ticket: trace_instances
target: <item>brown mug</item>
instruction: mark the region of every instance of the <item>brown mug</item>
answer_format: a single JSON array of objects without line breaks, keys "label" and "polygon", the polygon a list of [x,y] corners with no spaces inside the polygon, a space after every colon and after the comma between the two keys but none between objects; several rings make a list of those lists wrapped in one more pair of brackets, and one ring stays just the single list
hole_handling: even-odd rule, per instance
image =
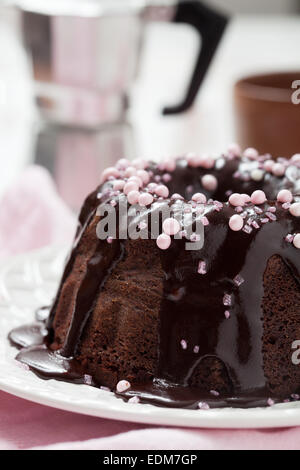
[{"label": "brown mug", "polygon": [[296,72],[275,73],[260,75],[255,75],[241,79],[236,84],[234,90],[234,99],[235,117],[237,140],[243,148],[252,147],[256,148],[261,154],[270,153],[273,157],[284,156],[288,158],[297,153],[300,153],[300,71]]}]

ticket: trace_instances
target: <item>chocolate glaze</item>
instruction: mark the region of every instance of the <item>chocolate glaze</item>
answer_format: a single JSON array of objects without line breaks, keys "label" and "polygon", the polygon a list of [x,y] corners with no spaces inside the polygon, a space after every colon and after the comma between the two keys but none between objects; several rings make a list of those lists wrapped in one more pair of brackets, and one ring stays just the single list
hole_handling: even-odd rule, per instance
[{"label": "chocolate glaze", "polygon": [[[156,376],[151,384],[133,385],[130,391],[117,395],[127,399],[136,394],[142,401],[162,406],[196,408],[199,401],[204,401],[212,407],[230,406],[245,407],[265,405],[270,395],[263,367],[262,347],[263,325],[262,320],[263,276],[269,259],[274,255],[279,255],[299,284],[300,258],[292,244],[285,242],[285,236],[289,233],[299,232],[300,226],[299,220],[282,208],[281,204],[270,201],[260,206],[263,211],[263,215],[258,215],[250,203],[245,209],[246,219],[251,218],[259,222],[271,206],[275,206],[277,220],[268,223],[249,233],[231,231],[228,226],[228,219],[236,213],[231,205],[227,204],[219,211],[214,210],[214,204],[208,204],[204,210],[210,224],[205,228],[205,243],[202,249],[197,251],[186,251],[185,240],[173,240],[170,249],[160,252],[161,265],[165,276],[163,300],[161,304],[159,338],[159,360]],[[55,301],[47,322],[47,337],[43,328],[36,325],[13,330],[9,337],[14,344],[25,348],[18,354],[17,359],[25,363],[42,377],[83,382],[84,368],[74,359],[81,336],[96,299],[101,291],[107,277],[125,255],[125,241],[115,240],[110,251],[103,249],[103,241],[99,240],[94,253],[88,263],[86,273],[78,291],[70,326],[61,352],[50,351],[53,320],[57,305]],[[217,176],[219,184],[215,194],[206,193],[207,197],[225,201],[227,191],[250,193],[261,188],[272,201],[283,186],[297,192],[298,177],[293,172],[281,179],[267,174],[262,182],[232,177],[238,170],[243,176],[251,170],[253,163],[248,160],[226,159],[221,157],[212,171],[208,172]],[[207,357],[217,358],[223,365],[231,385],[232,393],[217,398],[190,386],[190,380],[200,363]],[[168,185],[171,193],[179,193],[188,199],[197,191],[204,192],[199,181],[206,170],[188,167],[185,160],[179,160]],[[93,218],[99,201],[100,188],[86,200],[79,218],[79,225],[74,246],[63,275],[61,286],[71,271],[79,241]],[[154,204],[148,212],[148,226],[151,231],[151,212],[168,203],[176,212],[177,204],[168,200]],[[207,274],[199,278],[197,270],[199,261],[206,261]],[[101,189],[100,202],[106,202],[105,189],[110,186],[107,182]],[[224,294],[230,295],[232,304],[229,308],[223,305]],[[239,274],[245,281],[239,287],[233,280]],[[187,342],[187,349],[183,350],[180,344],[181,338]],[[231,319],[224,318],[225,309],[230,309]],[[160,174],[159,170],[153,165],[153,174]],[[199,351],[195,353],[194,348],[197,344]],[[271,397],[276,401],[282,397]]]}]

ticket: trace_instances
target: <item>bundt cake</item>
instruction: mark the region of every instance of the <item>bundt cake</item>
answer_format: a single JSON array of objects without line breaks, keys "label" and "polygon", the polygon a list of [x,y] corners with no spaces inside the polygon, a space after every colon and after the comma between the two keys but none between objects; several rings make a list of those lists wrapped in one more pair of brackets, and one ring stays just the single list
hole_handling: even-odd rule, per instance
[{"label": "bundt cake", "polygon": [[[300,155],[274,160],[268,155],[260,155],[254,148],[242,152],[235,143],[219,158],[191,154],[156,164],[152,162],[119,160],[115,166],[104,171],[100,187],[88,197],[83,206],[74,245],[66,266],[58,292],[48,318],[41,322],[45,310],[39,313],[39,322],[10,332],[10,341],[23,348],[16,357],[42,377],[81,382],[110,389],[125,400],[168,406],[206,409],[225,406],[246,407],[273,405],[278,402],[298,399],[300,391],[300,365],[293,358],[295,342],[300,340],[300,196]],[[109,214],[117,221],[112,232],[103,228],[109,226]]]}]

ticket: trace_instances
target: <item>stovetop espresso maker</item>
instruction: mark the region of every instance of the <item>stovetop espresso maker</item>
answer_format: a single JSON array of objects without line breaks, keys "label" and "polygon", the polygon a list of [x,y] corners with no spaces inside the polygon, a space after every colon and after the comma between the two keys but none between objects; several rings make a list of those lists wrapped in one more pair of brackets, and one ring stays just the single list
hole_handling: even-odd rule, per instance
[{"label": "stovetop espresso maker", "polygon": [[11,0],[7,1],[21,10],[24,45],[31,55],[37,102],[43,116],[52,121],[61,123],[97,126],[124,120],[129,102],[129,92],[136,76],[141,55],[145,25],[150,21],[171,21],[175,23],[185,23],[195,28],[201,38],[201,46],[196,62],[195,68],[185,96],[182,102],[164,109],[164,114],[173,114],[182,112],[189,108],[193,102],[222,36],[227,23],[227,18],[198,0]]}]

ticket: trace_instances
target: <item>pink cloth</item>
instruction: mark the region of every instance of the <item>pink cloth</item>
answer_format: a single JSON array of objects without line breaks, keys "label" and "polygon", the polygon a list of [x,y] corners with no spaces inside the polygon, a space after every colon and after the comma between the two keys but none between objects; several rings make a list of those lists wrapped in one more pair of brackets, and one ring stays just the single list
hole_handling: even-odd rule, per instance
[{"label": "pink cloth", "polygon": [[[40,405],[0,392],[0,449],[26,449],[30,448],[51,449],[77,449],[116,450],[137,449],[158,450],[167,449],[174,450],[263,449],[268,450],[279,449],[300,450],[300,428],[265,430],[218,430],[167,428],[128,423],[91,417],[58,410]],[[17,182],[7,193],[0,203],[0,253],[1,257],[42,246],[52,242],[69,242],[73,234],[76,223],[74,216],[58,197],[53,183],[47,172],[39,167],[33,166],[28,168]]]}]

